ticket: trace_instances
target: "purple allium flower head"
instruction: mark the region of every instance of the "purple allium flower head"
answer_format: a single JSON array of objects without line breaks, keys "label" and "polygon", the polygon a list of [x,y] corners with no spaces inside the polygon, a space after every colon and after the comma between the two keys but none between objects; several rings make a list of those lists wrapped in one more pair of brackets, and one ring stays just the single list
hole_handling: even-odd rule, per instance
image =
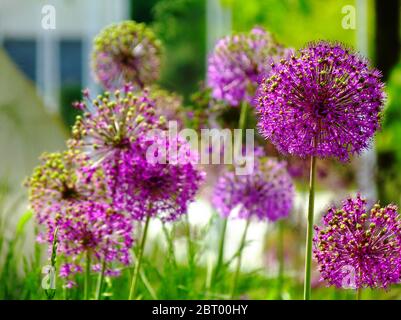
[{"label": "purple allium flower head", "polygon": [[352,154],[358,154],[369,145],[375,132],[379,128],[383,103],[385,97],[380,72],[370,67],[367,60],[341,45],[322,41],[312,44],[301,50],[299,54],[272,64],[272,71],[260,82],[254,103],[259,114],[259,126],[261,133],[275,145],[280,152],[300,156],[334,157],[346,162]]},{"label": "purple allium flower head", "polygon": [[294,187],[292,180],[286,169],[286,163],[278,161],[272,158],[263,157],[259,159],[255,159],[254,171],[248,175],[236,175],[234,171],[227,171],[220,177],[215,186],[212,197],[212,203],[217,210],[222,216],[227,217],[238,209],[238,217],[246,219],[254,215],[261,220],[275,221],[288,216],[292,208],[295,194]]},{"label": "purple allium flower head", "polygon": [[159,78],[161,58],[161,43],[156,37],[152,30],[147,27],[142,23],[137,23],[133,21],[125,21],[120,23],[111,25],[102,30],[98,36],[94,39],[94,47],[92,55],[92,69],[96,80],[102,84],[108,90],[120,88],[125,82],[132,82],[136,90],[151,84]]},{"label": "purple allium flower head", "polygon": [[100,272],[103,260],[106,264],[106,272],[112,272],[118,264],[129,265],[131,261],[131,256],[130,251],[133,244],[132,231],[132,223],[130,219],[112,209],[109,204],[99,203],[91,201],[81,201],[71,205],[67,206],[62,214],[57,214],[54,220],[49,223],[48,234],[48,241],[52,244],[55,227],[58,227],[57,238],[58,244],[57,251],[62,254],[66,262],[61,268],[60,275],[68,279],[74,274],[82,271],[82,267],[85,263],[85,256],[90,253],[93,272]]},{"label": "purple allium flower head", "polygon": [[179,128],[183,128],[185,118],[184,115],[183,102],[183,98],[179,95],[173,92],[170,92],[155,86],[153,86],[149,91],[150,98],[154,101],[154,107],[156,115],[161,116],[167,121],[176,121]]},{"label": "purple allium flower head", "polygon": [[144,144],[148,133],[151,129],[163,127],[165,120],[155,114],[154,105],[154,100],[150,99],[147,90],[139,94],[134,94],[130,85],[126,84],[122,90],[117,90],[112,94],[106,92],[92,101],[80,102],[75,105],[84,111],[83,116],[78,116],[75,124],[72,130],[72,138],[68,143],[69,147],[74,150],[78,150],[88,156],[93,161],[93,168],[103,167],[105,174],[110,196],[114,199],[117,186],[122,183],[123,175],[128,163],[134,160],[130,158],[134,155],[132,149],[140,149],[146,147]]},{"label": "purple allium flower head", "polygon": [[96,98],[92,101],[88,100],[74,104],[76,107],[84,111],[83,116],[78,116],[72,130],[72,138],[68,143],[69,147],[79,150],[90,157],[95,163],[108,162],[112,161],[117,158],[119,154],[129,149],[131,144],[136,143],[140,144],[147,131],[160,126],[164,119],[160,119],[155,113],[153,100],[149,98],[148,90],[138,94],[133,93],[131,84],[126,84],[122,90],[115,90],[113,94],[106,92]]},{"label": "purple allium flower head", "polygon": [[[100,167],[104,170],[110,196],[116,209],[127,212],[135,219],[139,220],[146,216],[156,216],[166,220],[173,220],[182,214],[186,212],[188,204],[192,201],[200,183],[203,179],[203,174],[195,166],[197,155],[194,151],[189,152],[189,144],[181,139],[167,139],[165,128],[165,118],[157,114],[155,110],[155,100],[151,99],[152,93],[146,91],[138,96],[132,93],[128,87],[122,92],[116,91],[113,96],[108,93],[99,97],[91,104],[80,103],[78,107],[87,111],[82,117],[78,118],[73,130],[73,138],[69,143],[70,147],[81,151],[94,161],[93,168]],[[159,151],[167,150],[164,156],[168,161],[154,163],[149,157],[149,150]],[[173,156],[168,152],[173,145],[177,151],[176,159],[172,160]]]},{"label": "purple allium flower head", "polygon": [[102,201],[106,201],[107,188],[104,182],[104,176],[102,170],[93,170],[89,175],[84,168],[89,165],[89,160],[85,156],[74,151],[69,150],[62,153],[46,153],[41,156],[42,164],[34,169],[32,176],[28,178],[25,184],[29,189],[29,200],[32,208],[36,215],[39,224],[44,224],[50,219],[54,219],[55,214],[63,213],[66,208],[83,200]]},{"label": "purple allium flower head", "polygon": [[395,205],[391,205],[381,208],[379,204],[375,204],[371,210],[367,210],[366,200],[359,195],[354,199],[350,198],[344,201],[341,208],[331,207],[323,218],[323,227],[315,226],[314,247],[314,256],[319,264],[322,280],[326,280],[329,284],[338,287],[347,287],[360,288],[367,287],[376,288],[380,287],[385,288],[391,284],[400,282],[401,272],[401,221]]},{"label": "purple allium flower head", "polygon": [[[129,265],[130,259],[130,249],[133,243],[132,234],[132,224],[131,219],[115,211],[109,203],[108,191],[103,171],[99,168],[92,169],[90,160],[83,154],[75,150],[69,150],[62,153],[43,154],[42,158],[43,164],[34,169],[33,175],[27,180],[26,184],[29,189],[29,198],[31,206],[35,213],[38,223],[45,231],[41,230],[38,238],[47,243],[51,246],[56,228],[58,228],[57,235],[58,244],[57,249],[63,256],[66,262],[59,272],[61,276],[66,277],[82,271],[82,253],[91,253],[93,264],[95,266],[105,259],[108,269],[112,270],[117,262]],[[69,279],[69,288],[74,283]]]},{"label": "purple allium flower head", "polygon": [[208,66],[208,84],[212,89],[212,93],[214,98],[222,100],[233,106],[237,106],[243,101],[251,102],[261,75],[266,72],[269,67],[268,61],[277,56],[281,56],[284,52],[282,47],[276,43],[270,34],[260,27],[255,27],[248,33],[240,33],[225,37],[219,40],[216,45],[213,52],[209,57]]},{"label": "purple allium flower head", "polygon": [[[136,149],[132,149],[132,153],[127,155],[122,168],[123,177],[117,187],[116,198],[116,202],[120,208],[131,213],[134,219],[142,220],[146,216],[158,217],[164,221],[170,221],[178,219],[181,215],[186,213],[189,205],[194,199],[197,192],[204,179],[204,173],[196,165],[198,158],[196,151],[190,150],[189,144],[184,140],[178,137],[176,140],[172,139],[165,139],[165,136],[155,136],[153,140],[148,140],[148,148]],[[175,156],[170,151],[174,149],[178,151]]]}]

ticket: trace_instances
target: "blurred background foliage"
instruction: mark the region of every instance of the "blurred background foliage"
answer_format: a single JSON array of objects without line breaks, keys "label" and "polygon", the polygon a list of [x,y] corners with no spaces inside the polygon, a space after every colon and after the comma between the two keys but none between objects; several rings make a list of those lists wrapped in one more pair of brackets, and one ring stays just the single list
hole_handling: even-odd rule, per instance
[{"label": "blurred background foliage", "polygon": [[383,168],[378,176],[377,181],[381,197],[380,198],[384,203],[393,202],[400,204],[401,176],[401,88],[401,61],[394,68],[387,83],[386,89],[388,97],[386,110],[384,114],[383,126],[382,130],[378,135],[376,141],[379,163],[379,168]]},{"label": "blurred background foliage", "polygon": [[131,18],[136,21],[140,22],[144,22],[152,26],[159,37],[163,42],[165,50],[165,54],[162,73],[161,85],[170,90],[175,91],[183,95],[187,100],[192,93],[197,90],[198,82],[204,78],[205,68],[206,46],[206,36],[205,32],[206,28],[206,1],[202,0],[161,0],[137,1],[133,0],[131,3]]},{"label": "blurred background foliage", "polygon": [[[153,0],[141,1],[131,0],[131,18],[136,21],[151,24],[165,45],[165,60],[161,84],[168,89],[176,91],[184,95],[188,99],[189,95],[197,90],[198,82],[204,79],[205,68],[207,56],[206,13],[207,0]],[[355,46],[356,31],[352,29],[342,29],[341,24],[344,14],[341,9],[347,5],[355,5],[355,0],[262,0],[220,0],[222,7],[230,11],[232,31],[249,31],[255,25],[261,25],[274,34],[277,39],[287,47],[300,48],[310,41],[323,39],[343,42],[351,46]],[[369,38],[373,38],[374,34],[373,22],[374,18],[373,0],[365,0],[369,2],[368,27]],[[373,42],[370,42],[370,52],[374,55]],[[231,32],[231,30],[227,30],[227,34]]]},{"label": "blurred background foliage", "polygon": [[329,0],[325,1],[313,0],[287,0],[279,1],[275,0],[253,1],[247,1],[245,6],[244,1],[238,0],[222,0],[223,4],[231,9],[232,13],[233,25],[233,30],[249,30],[255,24],[262,25],[275,35],[277,39],[285,45],[297,49],[304,46],[308,42],[320,39],[341,41],[350,45],[355,45],[355,30],[341,28],[341,22],[344,16],[342,12],[342,8],[347,5],[351,5],[355,6],[355,0]]}]

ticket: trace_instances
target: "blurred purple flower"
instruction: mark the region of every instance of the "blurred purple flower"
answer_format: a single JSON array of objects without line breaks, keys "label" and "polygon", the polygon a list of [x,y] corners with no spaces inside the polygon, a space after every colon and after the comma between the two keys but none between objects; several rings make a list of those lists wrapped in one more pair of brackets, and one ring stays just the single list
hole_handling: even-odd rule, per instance
[{"label": "blurred purple flower", "polygon": [[243,101],[251,102],[261,75],[269,70],[265,69],[270,67],[269,60],[282,55],[285,50],[278,44],[277,44],[271,35],[261,27],[255,27],[248,33],[240,33],[225,37],[219,40],[216,45],[213,52],[209,57],[208,64],[208,84],[212,89],[213,98],[224,100],[229,104],[233,106],[237,106]]},{"label": "blurred purple flower", "polygon": [[68,279],[75,274],[83,271],[81,266],[86,263],[85,259],[89,253],[92,266],[92,271],[100,273],[102,261],[106,262],[106,273],[114,272],[117,264],[129,265],[131,262],[131,255],[130,251],[133,245],[132,228],[132,223],[130,219],[112,209],[110,205],[106,204],[97,203],[90,201],[82,201],[66,207],[62,214],[57,214],[54,220],[49,221],[48,236],[49,243],[52,243],[55,228],[58,227],[57,238],[58,244],[57,251],[63,255],[65,262],[61,267],[60,272],[60,276]]},{"label": "blurred purple flower", "polygon": [[131,82],[137,90],[151,84],[159,78],[161,58],[161,43],[156,37],[152,30],[147,27],[142,23],[137,23],[133,21],[125,21],[120,23],[108,26],[99,33],[94,40],[94,48],[92,54],[92,68],[95,79],[107,90],[117,89],[127,82]]},{"label": "blurred purple flower", "polygon": [[183,106],[183,98],[179,95],[173,92],[168,91],[155,86],[154,86],[149,90],[150,98],[154,101],[154,105],[155,113],[159,116],[164,117],[166,121],[177,121],[178,128],[182,128],[184,126],[185,116],[185,110]]},{"label": "blurred purple flower", "polygon": [[292,208],[295,194],[294,187],[291,178],[286,169],[286,163],[278,161],[272,158],[263,157],[259,159],[255,159],[255,165],[253,173],[246,175],[236,175],[234,171],[228,171],[220,177],[214,189],[212,200],[213,205],[222,216],[227,217],[233,214],[236,208],[238,209],[238,217],[246,219],[254,215],[261,220],[267,220],[274,221],[288,216]]},{"label": "blurred purple flower", "polygon": [[68,207],[73,206],[77,203],[89,200],[102,202],[107,201],[107,187],[104,181],[104,176],[102,170],[93,170],[89,175],[85,169],[89,164],[88,157],[70,150],[62,153],[45,153],[41,156],[42,164],[35,168],[31,177],[27,179],[25,186],[29,188],[29,201],[39,224],[45,224],[50,220],[54,220],[56,214],[63,214]]}]

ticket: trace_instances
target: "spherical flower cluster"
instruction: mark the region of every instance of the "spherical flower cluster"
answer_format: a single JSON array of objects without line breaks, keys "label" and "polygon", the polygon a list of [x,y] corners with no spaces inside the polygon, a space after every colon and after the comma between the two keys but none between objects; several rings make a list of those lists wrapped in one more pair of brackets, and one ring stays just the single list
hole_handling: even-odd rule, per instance
[{"label": "spherical flower cluster", "polygon": [[152,30],[147,27],[143,24],[132,21],[125,21],[120,23],[111,25],[102,30],[98,36],[94,39],[94,47],[92,55],[92,69],[96,80],[102,84],[104,88],[110,90],[119,88],[127,82],[131,82],[136,89],[140,89],[147,85],[151,84],[159,78],[161,58],[161,43],[156,37]]},{"label": "spherical flower cluster", "polygon": [[163,117],[167,121],[176,121],[179,128],[182,128],[185,120],[184,115],[183,102],[183,98],[179,95],[175,93],[166,91],[166,90],[156,87],[152,87],[150,91],[150,97],[154,102],[154,107],[156,115]]},{"label": "spherical flower cluster", "polygon": [[254,171],[248,175],[236,175],[234,171],[228,171],[220,177],[214,189],[212,200],[214,206],[222,216],[227,217],[233,214],[236,208],[238,209],[238,217],[246,219],[255,216],[261,220],[275,221],[281,218],[287,217],[292,209],[295,192],[291,178],[286,169],[286,163],[278,161],[272,158],[263,157],[255,160]]},{"label": "spherical flower cluster", "polygon": [[375,132],[379,128],[384,97],[383,84],[380,80],[382,75],[378,70],[371,68],[366,60],[340,44],[335,44],[321,41],[312,44],[301,50],[299,54],[272,64],[272,71],[260,82],[254,103],[259,114],[259,126],[261,133],[275,145],[280,152],[303,157],[310,156],[337,158],[342,161],[347,161],[351,154],[358,154],[369,145]]},{"label": "spherical flower cluster", "polygon": [[85,92],[86,101],[76,103],[75,107],[83,111],[83,116],[78,116],[72,130],[72,139],[69,140],[68,144],[70,148],[78,150],[87,155],[90,159],[96,163],[106,162],[113,162],[123,152],[129,149],[131,144],[136,143],[140,144],[147,131],[159,127],[164,120],[155,115],[154,102],[149,96],[148,91],[138,94],[133,93],[131,84],[127,84],[121,92],[118,88],[112,95],[107,91],[90,102],[89,92]]},{"label": "spherical flower cluster", "polygon": [[34,169],[32,176],[28,178],[25,184],[29,189],[29,200],[32,208],[36,215],[39,224],[44,224],[53,219],[56,214],[61,214],[71,206],[74,206],[81,201],[104,201],[107,193],[103,172],[99,170],[93,170],[90,174],[85,170],[89,165],[88,158],[83,155],[73,151],[66,151],[62,153],[46,153],[41,156],[42,164]]},{"label": "spherical flower cluster", "polygon": [[130,212],[134,219],[141,220],[148,216],[157,217],[164,221],[170,221],[178,219],[181,215],[186,213],[189,205],[194,199],[195,195],[204,179],[204,172],[195,167],[199,157],[196,152],[192,150],[187,142],[179,137],[167,139],[163,134],[148,141],[148,147],[141,150],[137,149],[132,149],[132,155],[128,155],[124,160],[124,172],[123,177],[117,187],[116,198],[116,202],[117,206],[126,211]]},{"label": "spherical flower cluster", "polygon": [[[118,89],[113,97],[108,93],[95,99],[92,104],[78,103],[77,107],[86,110],[83,117],[78,118],[77,122],[73,128],[73,137],[69,143],[70,147],[87,155],[94,163],[93,168],[100,167],[104,170],[110,196],[116,209],[127,212],[135,219],[141,220],[146,216],[157,216],[165,220],[173,220],[182,214],[186,212],[188,204],[192,201],[202,179],[203,174],[195,166],[197,154],[193,151],[186,153],[189,146],[187,142],[180,139],[175,140],[171,138],[167,139],[165,128],[165,118],[156,114],[155,109],[155,101],[150,98],[153,94],[146,92],[136,97],[127,87],[122,94]],[[160,148],[166,159],[162,162],[152,162],[148,152],[152,147],[156,152]],[[177,149],[177,158],[173,160],[169,150],[173,147]]]},{"label": "spherical flower cluster", "polygon": [[[110,205],[103,173],[100,169],[94,169],[90,167],[91,163],[85,155],[76,151],[69,150],[62,153],[43,154],[42,158],[43,164],[35,168],[33,175],[27,180],[26,184],[29,188],[29,197],[30,203],[39,224],[45,231],[41,229],[38,238],[41,242],[46,242],[51,246],[57,227],[57,252],[64,255],[65,264],[60,269],[61,276],[68,278],[75,273],[81,271],[80,260],[89,253],[95,267],[104,261],[107,267],[107,271],[113,273],[115,263],[130,264],[130,249],[133,243],[131,220],[114,211]],[[73,284],[70,279],[68,285]]]},{"label": "spherical flower cluster", "polygon": [[240,33],[225,37],[219,40],[209,58],[208,65],[208,84],[212,89],[213,97],[224,101],[233,106],[237,106],[243,101],[251,102],[261,75],[267,71],[269,59],[283,55],[283,48],[277,44],[270,34],[260,27],[255,27],[248,33]]},{"label": "spherical flower cluster", "polygon": [[329,284],[337,287],[356,288],[370,287],[375,288],[381,287],[386,288],[391,284],[400,282],[401,270],[401,221],[395,205],[391,205],[381,208],[379,204],[375,204],[369,212],[366,208],[366,200],[359,195],[354,199],[350,198],[344,201],[341,208],[331,207],[323,218],[323,227],[315,226],[314,249],[314,255],[319,265],[322,279],[326,280]]},{"label": "spherical flower cluster", "polygon": [[137,95],[133,93],[132,85],[126,84],[122,90],[116,90],[113,94],[106,92],[92,101],[90,101],[88,92],[84,93],[87,101],[76,103],[76,107],[84,111],[83,116],[78,116],[75,124],[72,130],[72,138],[68,142],[69,147],[86,155],[92,160],[94,169],[101,167],[105,173],[110,197],[114,200],[117,186],[121,184],[121,180],[125,173],[126,165],[127,161],[131,161],[132,154],[131,149],[136,148],[141,149],[148,132],[153,129],[162,127],[164,120],[159,118],[155,113],[153,100],[149,98],[149,94],[146,90],[142,93]]},{"label": "spherical flower cluster", "polygon": [[131,220],[126,217],[122,214],[114,211],[110,205],[103,203],[98,203],[91,201],[81,201],[72,206],[67,206],[62,214],[57,214],[55,218],[50,224],[48,230],[48,238],[50,243],[52,242],[55,228],[58,228],[57,234],[58,248],[58,252],[63,253],[65,261],[61,267],[60,271],[60,275],[65,278],[69,279],[69,285],[73,284],[71,277],[78,272],[82,272],[81,265],[86,263],[85,259],[89,256],[93,272],[101,272],[101,264],[105,263],[106,268],[105,273],[111,275],[118,275],[119,271],[116,264],[130,265],[131,257],[130,251],[133,245],[132,226]]}]

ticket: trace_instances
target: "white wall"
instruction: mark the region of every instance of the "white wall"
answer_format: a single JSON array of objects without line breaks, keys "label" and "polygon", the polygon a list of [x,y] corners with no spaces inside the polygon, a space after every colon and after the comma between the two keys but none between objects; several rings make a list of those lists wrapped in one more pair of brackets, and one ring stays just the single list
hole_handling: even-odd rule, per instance
[{"label": "white wall", "polygon": [[56,10],[56,30],[52,30],[53,33],[67,37],[84,37],[88,32],[94,30],[98,31],[105,25],[127,18],[129,13],[129,0],[28,0],[2,0],[0,3],[0,32],[3,36],[22,37],[34,37],[43,32],[41,24],[42,16],[41,10],[44,5],[53,5]]},{"label": "white wall", "polygon": [[[37,84],[39,94],[43,96],[47,109],[52,112],[57,112],[59,100],[60,77],[59,72],[59,40],[73,38],[82,40],[83,46],[82,62],[83,68],[82,73],[83,87],[89,87],[95,94],[97,88],[92,80],[89,65],[89,59],[93,37],[103,28],[111,23],[127,19],[129,15],[129,0],[123,0],[7,0],[0,0],[0,44],[4,38],[23,39],[35,39],[37,43],[37,60],[36,64]],[[43,15],[42,8],[47,5],[52,5],[55,9],[55,29],[46,30],[42,26]]]}]

